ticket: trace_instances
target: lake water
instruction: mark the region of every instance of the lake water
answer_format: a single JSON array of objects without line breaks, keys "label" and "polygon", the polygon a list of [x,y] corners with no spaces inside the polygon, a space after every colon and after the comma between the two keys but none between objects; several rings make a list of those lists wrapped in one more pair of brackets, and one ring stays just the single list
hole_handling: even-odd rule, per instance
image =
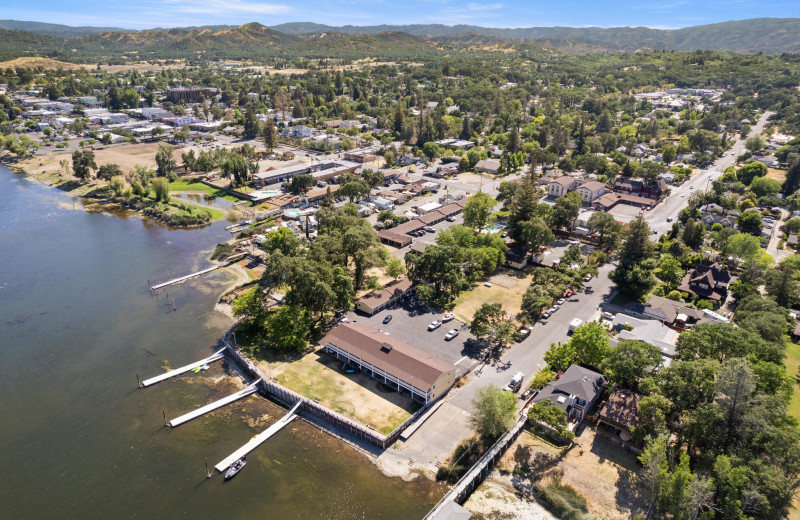
[{"label": "lake water", "polygon": [[298,419],[248,456],[248,465],[236,478],[224,484],[220,475],[205,479],[205,462],[211,467],[285,413],[285,409],[255,395],[175,429],[164,428],[162,410],[170,419],[235,390],[219,361],[202,374],[180,377],[139,391],[135,375],[145,378],[209,355],[230,321],[212,310],[218,294],[235,280],[225,269],[168,289],[178,311],[172,311],[164,296],[154,297],[147,291],[148,281],[164,281],[211,265],[205,258],[216,243],[228,239],[224,220],[200,230],[173,230],[126,212],[88,213],[68,195],[0,168],[0,464],[0,518],[19,519],[198,518],[265,518],[398,519],[421,518],[443,493],[442,488],[422,479],[409,483],[383,476],[361,453]]}]

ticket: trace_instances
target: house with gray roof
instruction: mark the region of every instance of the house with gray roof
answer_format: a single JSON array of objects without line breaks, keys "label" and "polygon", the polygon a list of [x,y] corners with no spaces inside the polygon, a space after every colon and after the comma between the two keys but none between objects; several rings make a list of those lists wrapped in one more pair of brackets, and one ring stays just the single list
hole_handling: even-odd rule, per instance
[{"label": "house with gray roof", "polygon": [[661,350],[665,365],[667,365],[674,356],[676,344],[679,333],[655,319],[642,319],[623,313],[617,313],[614,318],[611,326],[619,332],[615,339],[616,341],[624,339],[643,341],[657,347]]},{"label": "house with gray roof", "polygon": [[569,422],[580,423],[592,409],[600,397],[608,383],[606,377],[589,369],[573,364],[565,371],[559,379],[542,389],[532,401],[536,403],[549,399],[557,406],[566,412]]}]

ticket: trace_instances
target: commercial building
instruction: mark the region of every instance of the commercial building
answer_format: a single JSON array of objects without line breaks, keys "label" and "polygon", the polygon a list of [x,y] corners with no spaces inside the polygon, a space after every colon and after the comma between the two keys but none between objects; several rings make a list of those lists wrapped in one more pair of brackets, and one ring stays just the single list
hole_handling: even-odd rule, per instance
[{"label": "commercial building", "polygon": [[371,316],[392,305],[403,298],[412,294],[412,283],[408,278],[403,278],[386,284],[384,289],[373,291],[359,299],[356,304],[356,309],[366,314]]},{"label": "commercial building", "polygon": [[429,403],[446,393],[454,385],[456,366],[382,332],[358,323],[347,323],[336,326],[319,342],[328,354],[352,364],[364,373],[373,377],[422,403]]}]

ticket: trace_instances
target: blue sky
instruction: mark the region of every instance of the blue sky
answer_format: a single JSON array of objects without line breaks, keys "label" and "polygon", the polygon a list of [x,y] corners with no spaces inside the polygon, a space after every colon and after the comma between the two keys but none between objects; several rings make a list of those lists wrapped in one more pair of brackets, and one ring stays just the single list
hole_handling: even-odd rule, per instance
[{"label": "blue sky", "polygon": [[254,21],[267,25],[289,22],[309,21],[334,25],[358,25],[427,23],[468,24],[496,27],[565,26],[647,26],[657,28],[673,28],[758,17],[800,17],[800,0],[619,0],[615,1],[599,0],[493,0],[483,1],[431,0],[234,0],[32,0],[23,1],[4,0],[7,5],[0,9],[0,18],[78,25],[112,26],[136,29],[159,27],[181,27],[193,25],[238,24]]}]

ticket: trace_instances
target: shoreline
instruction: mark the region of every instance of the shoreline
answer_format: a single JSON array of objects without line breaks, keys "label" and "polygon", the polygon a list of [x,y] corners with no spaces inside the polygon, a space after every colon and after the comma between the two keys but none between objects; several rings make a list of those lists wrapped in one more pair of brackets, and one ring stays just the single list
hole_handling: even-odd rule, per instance
[{"label": "shoreline", "polygon": [[[181,204],[187,204],[208,211],[211,218],[208,222],[177,226],[153,215],[144,214],[144,209],[137,209],[118,200],[120,197],[111,196],[105,197],[94,197],[89,194],[106,188],[106,186],[89,181],[83,182],[73,178],[64,177],[60,172],[46,171],[31,171],[22,167],[18,158],[11,158],[6,152],[0,159],[0,166],[4,166],[15,175],[23,175],[38,183],[58,190],[74,197],[80,198],[82,210],[89,212],[103,211],[105,207],[117,208],[134,212],[139,218],[151,220],[172,229],[194,229],[212,225],[215,221],[212,213],[208,207],[177,197]],[[73,189],[65,189],[61,186],[70,183],[78,183]]]},{"label": "shoreline", "polygon": [[[355,450],[361,453],[385,476],[399,478],[405,482],[411,482],[418,478],[423,478],[435,482],[435,475],[429,469],[417,464],[408,466],[402,450],[389,447],[377,456],[368,450],[360,449]],[[114,207],[134,212],[141,218],[157,222],[170,228],[190,230],[203,227],[211,223],[191,226],[171,226],[156,218],[146,215],[139,211],[118,203],[110,198],[102,199],[85,196],[86,194],[102,186],[92,183],[86,183],[81,185],[83,193],[73,194],[81,199],[82,210],[89,212],[103,210],[97,206]],[[233,326],[236,319],[232,311],[232,306],[228,303],[220,301],[222,297],[241,286],[253,281],[242,266],[236,263],[221,268],[234,274],[235,278],[220,292],[212,309],[230,319]],[[20,167],[17,160],[9,160],[7,156],[0,159],[0,164],[8,168],[12,173],[24,175],[35,182],[66,193],[72,192],[60,189],[56,182],[51,182],[52,174],[36,172],[32,173]],[[358,446],[353,441],[334,435],[339,441],[344,442],[352,447]],[[70,182],[66,179],[59,175],[63,182]],[[209,255],[205,255],[205,259],[210,261]],[[325,432],[331,434],[324,428],[320,429]]]}]

